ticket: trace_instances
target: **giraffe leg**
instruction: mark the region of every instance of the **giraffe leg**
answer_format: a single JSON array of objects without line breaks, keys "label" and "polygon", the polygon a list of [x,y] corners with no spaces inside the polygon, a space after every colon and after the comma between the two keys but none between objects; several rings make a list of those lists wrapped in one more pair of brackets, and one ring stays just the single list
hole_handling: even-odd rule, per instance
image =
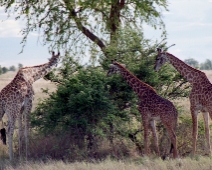
[{"label": "giraffe leg", "polygon": [[209,155],[211,155],[211,151],[210,140],[210,136],[209,121],[209,116],[208,112],[204,112],[203,110],[203,116],[205,124],[205,135],[207,142],[207,147]]},{"label": "giraffe leg", "polygon": [[25,112],[24,116],[25,114],[25,131],[24,135],[25,133],[25,138],[26,152],[26,161],[28,158],[29,152],[28,148],[29,138],[28,140],[29,134],[29,115],[31,111],[32,105],[32,100],[29,100],[26,108]]},{"label": "giraffe leg", "polygon": [[193,144],[192,152],[192,156],[194,156],[196,151],[196,144],[198,133],[198,118],[197,120],[198,111],[197,111],[191,107],[192,122],[193,126],[192,136],[193,138],[193,142],[192,146]]},{"label": "giraffe leg", "polygon": [[177,146],[177,142],[176,135],[174,129],[172,125],[169,125],[164,123],[164,125],[166,128],[168,132],[171,142],[171,147],[170,152],[171,152],[173,148],[173,158],[177,158],[178,157]]},{"label": "giraffe leg", "polygon": [[8,125],[7,129],[8,137],[9,150],[9,154],[10,160],[13,160],[13,135],[14,131],[15,119],[11,117],[9,117],[8,120]]},{"label": "giraffe leg", "polygon": [[156,131],[155,121],[153,120],[151,121],[150,122],[150,126],[151,128],[154,141],[154,146],[155,144],[156,151],[159,157],[160,155],[160,153],[158,145],[158,137]]},{"label": "giraffe leg", "polygon": [[18,132],[19,146],[19,157],[21,158],[22,144],[23,131],[22,124],[22,114],[19,114],[18,117]]},{"label": "giraffe leg", "polygon": [[149,144],[148,140],[149,130],[149,121],[147,117],[146,116],[142,116],[144,131],[144,142],[145,154],[148,155],[149,153]]},{"label": "giraffe leg", "polygon": [[28,147],[29,139],[28,141],[29,133],[29,114],[27,113],[25,113],[25,145],[26,149],[25,147],[26,151],[26,160],[28,160],[28,153],[29,155]]},{"label": "giraffe leg", "polygon": [[173,148],[173,158],[177,158],[178,156],[177,145],[177,141],[175,131],[174,133],[173,129],[169,129],[171,130],[168,130],[171,141],[171,148],[170,152],[171,152]]}]

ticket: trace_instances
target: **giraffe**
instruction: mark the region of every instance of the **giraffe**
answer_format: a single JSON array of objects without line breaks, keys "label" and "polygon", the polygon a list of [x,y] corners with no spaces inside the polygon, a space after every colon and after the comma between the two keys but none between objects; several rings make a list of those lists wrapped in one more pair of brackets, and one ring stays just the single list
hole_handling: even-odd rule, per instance
[{"label": "giraffe", "polygon": [[190,108],[192,119],[193,128],[192,135],[192,143],[193,141],[192,148],[192,156],[194,156],[196,151],[196,144],[198,133],[198,114],[200,110],[203,114],[203,116],[205,124],[205,135],[207,144],[208,154],[211,155],[210,135],[209,122],[209,115],[211,119],[212,117],[212,85],[206,76],[205,73],[190,66],[185,63],[173,55],[167,52],[162,51],[160,48],[157,49],[158,53],[156,60],[154,70],[157,71],[167,62],[168,62],[173,65],[180,74],[185,78],[186,78],[189,83],[191,83],[192,87],[189,97],[190,103]]},{"label": "giraffe", "polygon": [[1,90],[0,95],[0,121],[4,115],[4,112],[7,116],[8,120],[7,130],[9,149],[9,154],[10,160],[13,160],[13,147],[12,142],[14,130],[15,122],[17,118],[18,120],[18,126],[19,132],[18,130],[19,142],[19,155],[21,154],[22,132],[22,117],[24,114],[25,127],[24,132],[26,148],[26,158],[27,160],[28,146],[28,138],[29,120],[29,116],[32,106],[32,104],[34,93],[32,85],[35,81],[43,77],[58,63],[60,54],[59,52],[56,56],[54,52],[53,52],[51,57],[47,63],[40,65],[29,67],[20,68],[13,80],[5,87]]},{"label": "giraffe", "polygon": [[111,64],[108,72],[107,75],[110,76],[111,74],[120,73],[122,76],[132,88],[138,96],[140,100],[138,107],[138,109],[141,115],[144,129],[144,140],[145,154],[147,154],[148,156],[149,144],[148,137],[149,133],[149,129],[151,129],[154,140],[154,143],[158,156],[160,156],[160,153],[158,145],[158,137],[156,131],[155,121],[160,120],[163,124],[167,130],[172,143],[170,153],[171,153],[173,148],[173,157],[176,158],[178,157],[177,148],[176,136],[175,132],[177,124],[178,113],[176,109],[172,103],[168,100],[163,98],[157,94],[155,90],[149,85],[141,81],[125,68],[125,65],[123,65],[115,61]]}]

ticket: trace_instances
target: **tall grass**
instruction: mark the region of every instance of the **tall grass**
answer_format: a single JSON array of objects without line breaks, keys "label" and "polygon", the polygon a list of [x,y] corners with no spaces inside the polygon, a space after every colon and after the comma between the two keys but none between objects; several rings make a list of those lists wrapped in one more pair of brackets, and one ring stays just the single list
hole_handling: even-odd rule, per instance
[{"label": "tall grass", "polygon": [[1,167],[6,170],[61,170],[180,170],[208,170],[212,169],[212,159],[208,157],[196,157],[192,159],[188,157],[183,159],[167,160],[164,161],[160,159],[151,159],[147,157],[143,157],[138,160],[130,160],[120,161],[109,159],[99,162],[76,162],[72,163],[61,161],[57,161],[49,160],[45,162],[40,161],[36,162],[30,161],[26,163],[22,163],[14,165],[10,164],[4,165]]}]

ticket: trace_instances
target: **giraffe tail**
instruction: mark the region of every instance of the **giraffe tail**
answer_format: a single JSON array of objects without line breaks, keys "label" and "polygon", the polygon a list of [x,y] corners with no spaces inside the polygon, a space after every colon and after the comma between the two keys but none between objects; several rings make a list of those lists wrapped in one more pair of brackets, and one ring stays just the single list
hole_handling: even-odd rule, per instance
[{"label": "giraffe tail", "polygon": [[171,142],[170,152],[169,152],[171,155],[173,148],[174,150],[174,146]]},{"label": "giraffe tail", "polygon": [[3,129],[0,129],[0,138],[5,146],[6,144],[6,132],[5,128],[1,128]]}]

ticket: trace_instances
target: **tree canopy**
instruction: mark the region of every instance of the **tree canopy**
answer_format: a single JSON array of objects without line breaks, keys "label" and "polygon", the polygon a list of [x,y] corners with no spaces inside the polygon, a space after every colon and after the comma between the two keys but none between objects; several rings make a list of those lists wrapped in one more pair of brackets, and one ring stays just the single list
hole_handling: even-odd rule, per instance
[{"label": "tree canopy", "polygon": [[5,7],[5,11],[10,15],[14,10],[16,14],[16,19],[22,19],[26,21],[26,24],[22,31],[24,37],[22,42],[24,46],[28,36],[31,32],[37,31],[43,40],[43,44],[48,44],[59,49],[63,49],[70,52],[70,54],[74,56],[76,54],[84,56],[95,46],[96,51],[100,51],[104,53],[105,57],[108,57],[106,47],[114,42],[114,36],[118,30],[128,26],[131,29],[139,29],[142,33],[142,25],[145,23],[155,28],[159,28],[165,32],[164,24],[161,18],[163,10],[167,10],[167,0],[160,0],[154,1],[144,0],[146,1],[134,0],[130,1],[126,0],[62,0],[55,1],[51,0],[42,1],[26,0],[19,1],[9,0],[7,1],[1,1],[1,6]]}]

